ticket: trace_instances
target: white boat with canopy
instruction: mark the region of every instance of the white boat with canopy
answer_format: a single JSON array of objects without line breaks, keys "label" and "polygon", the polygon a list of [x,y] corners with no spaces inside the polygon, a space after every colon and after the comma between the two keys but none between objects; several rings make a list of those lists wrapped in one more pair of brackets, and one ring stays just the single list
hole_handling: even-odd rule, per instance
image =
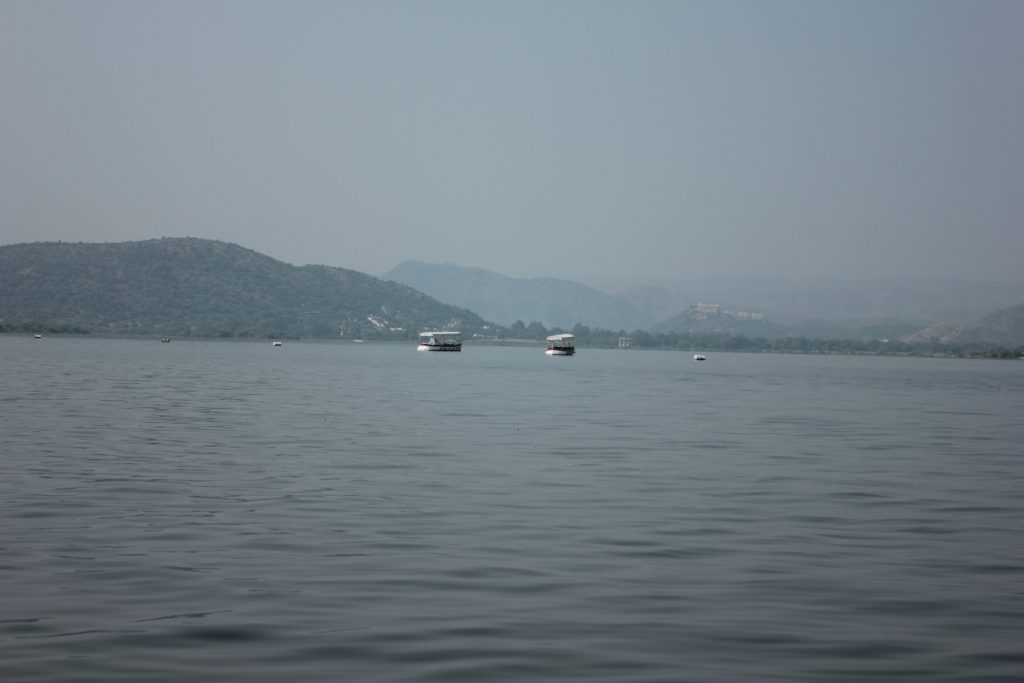
[{"label": "white boat with canopy", "polygon": [[420,333],[419,340],[418,351],[439,351],[456,352],[461,351],[462,341],[460,332],[454,331],[426,331]]},{"label": "white boat with canopy", "polygon": [[545,353],[548,355],[571,356],[575,354],[575,338],[573,334],[557,334],[546,337],[547,347]]}]

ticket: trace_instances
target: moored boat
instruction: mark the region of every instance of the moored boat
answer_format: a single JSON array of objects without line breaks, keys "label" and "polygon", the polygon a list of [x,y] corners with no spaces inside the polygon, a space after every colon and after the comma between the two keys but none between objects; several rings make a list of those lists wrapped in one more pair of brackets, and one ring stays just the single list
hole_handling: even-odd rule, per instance
[{"label": "moored boat", "polygon": [[575,354],[575,339],[574,335],[568,333],[552,335],[547,337],[547,347],[545,353],[548,355],[571,356]]},{"label": "moored boat", "polygon": [[420,333],[419,340],[418,351],[430,351],[453,352],[461,351],[462,344],[461,333],[457,331],[426,331]]},{"label": "moored boat", "polygon": [[704,361],[706,360],[706,356],[702,354],[696,354],[692,357],[694,361]]}]

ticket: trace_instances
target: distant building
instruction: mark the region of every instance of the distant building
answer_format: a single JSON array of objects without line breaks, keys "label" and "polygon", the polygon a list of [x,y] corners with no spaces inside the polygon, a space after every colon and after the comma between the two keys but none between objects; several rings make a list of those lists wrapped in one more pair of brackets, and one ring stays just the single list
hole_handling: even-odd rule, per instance
[{"label": "distant building", "polygon": [[620,337],[618,340],[618,348],[630,348],[632,344],[632,340],[631,337]]},{"label": "distant building", "polygon": [[720,304],[698,303],[695,307],[696,311],[707,316],[718,316],[720,312]]}]

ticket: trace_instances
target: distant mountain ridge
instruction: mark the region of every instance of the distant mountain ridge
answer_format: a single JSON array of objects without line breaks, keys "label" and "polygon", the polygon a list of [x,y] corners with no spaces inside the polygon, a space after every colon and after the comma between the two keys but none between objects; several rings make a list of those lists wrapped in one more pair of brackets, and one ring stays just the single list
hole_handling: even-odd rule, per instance
[{"label": "distant mountain ridge", "polygon": [[0,324],[32,322],[72,325],[94,332],[213,336],[412,337],[422,328],[446,327],[455,323],[467,334],[488,325],[479,315],[440,302],[412,288],[352,270],[318,265],[294,266],[234,244],[197,238],[169,238],[123,243],[33,243],[0,246]]},{"label": "distant mountain ridge", "polygon": [[655,321],[627,302],[604,292],[580,283],[552,278],[514,278],[482,269],[445,264],[432,264],[415,261],[405,261],[380,277],[416,288],[438,299],[478,312],[481,316],[507,326],[519,320],[525,323],[537,321],[548,327],[570,328],[577,323],[612,330],[632,330],[650,327]]},{"label": "distant mountain ridge", "polygon": [[699,303],[716,303],[728,308],[761,312],[773,322],[789,324],[805,321],[847,322],[865,320],[890,320],[921,326],[950,321],[966,323],[1001,308],[1024,301],[1024,283],[973,282],[948,279],[932,279],[918,280],[902,278],[851,280],[816,278],[719,278],[606,285],[607,291],[629,302],[661,323]]},{"label": "distant mountain ridge", "polygon": [[1024,300],[1024,283],[971,282],[946,279],[917,280],[898,278],[852,281],[818,278],[711,278],[610,288],[610,293],[579,283],[549,278],[517,279],[479,268],[406,261],[381,277],[404,283],[441,299],[481,312],[484,316],[507,326],[520,319],[568,329],[576,323],[609,330],[645,330],[664,333],[716,333],[768,338],[801,337],[820,339],[878,340],[915,339],[922,327],[955,321],[928,333],[944,338],[958,328],[962,339],[1002,339],[1008,345],[1019,343],[1013,333],[984,335],[971,324],[992,312]]},{"label": "distant mountain ridge", "polygon": [[[756,309],[757,301],[781,300],[769,285],[756,292],[734,280],[704,291],[703,303],[692,304],[659,323],[614,296],[578,283],[550,278],[515,279],[480,269],[405,262],[386,276],[417,282],[462,305],[454,307],[400,282],[386,281],[352,270],[320,265],[294,266],[234,244],[195,238],[175,238],[132,242],[97,244],[57,242],[0,246],[0,331],[41,324],[57,329],[112,333],[238,337],[353,337],[408,340],[425,328],[459,327],[466,336],[537,338],[545,329],[512,325],[516,320],[569,330],[579,325],[611,331],[723,335],[770,339],[794,338],[859,340],[872,343],[890,340],[924,347],[955,349],[1014,348],[1024,344],[1024,293],[1011,305],[994,310],[981,308],[1014,295],[1015,285],[983,283],[950,299],[961,320],[923,326],[919,321],[891,317],[801,318],[792,313]],[[842,305],[843,298],[831,298],[825,286],[822,293],[798,301],[808,302],[807,313],[824,305],[839,316],[876,309]],[[899,311],[913,310],[912,286],[889,298]],[[508,324],[504,331],[469,309],[464,302],[487,308],[487,318]],[[779,287],[797,292],[809,285],[790,280]],[[660,298],[661,314],[679,305]],[[940,303],[933,293],[924,299]]]}]

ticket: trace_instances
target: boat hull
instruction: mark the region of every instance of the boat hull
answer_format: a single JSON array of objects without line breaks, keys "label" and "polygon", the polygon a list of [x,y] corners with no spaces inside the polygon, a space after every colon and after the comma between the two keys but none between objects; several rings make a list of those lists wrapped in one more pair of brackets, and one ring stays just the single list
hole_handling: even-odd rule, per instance
[{"label": "boat hull", "polygon": [[432,345],[426,344],[421,344],[417,347],[417,351],[448,352],[461,352],[461,344]]},{"label": "boat hull", "polygon": [[559,349],[548,349],[545,351],[546,355],[557,356],[571,356],[575,354],[575,349],[571,348],[567,349]]}]

